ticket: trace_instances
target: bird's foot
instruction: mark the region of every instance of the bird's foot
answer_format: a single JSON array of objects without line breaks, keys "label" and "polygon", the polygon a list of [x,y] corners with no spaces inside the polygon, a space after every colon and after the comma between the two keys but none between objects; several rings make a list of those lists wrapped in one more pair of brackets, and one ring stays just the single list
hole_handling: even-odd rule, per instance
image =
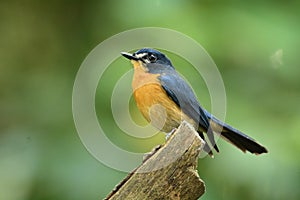
[{"label": "bird's foot", "polygon": [[170,137],[177,129],[178,128],[173,128],[170,132],[166,134],[166,142]]}]

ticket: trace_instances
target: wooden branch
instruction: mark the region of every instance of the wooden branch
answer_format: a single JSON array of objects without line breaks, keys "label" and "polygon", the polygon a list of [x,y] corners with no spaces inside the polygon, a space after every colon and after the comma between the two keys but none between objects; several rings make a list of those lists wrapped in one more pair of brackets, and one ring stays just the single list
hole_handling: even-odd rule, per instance
[{"label": "wooden branch", "polygon": [[143,163],[126,177],[106,198],[106,200],[127,199],[197,199],[204,194],[205,190],[204,182],[199,177],[197,171],[198,156],[205,143],[198,135],[198,134],[191,125],[186,122],[183,122],[178,129],[170,137],[165,144],[157,147],[148,155],[144,159]]}]

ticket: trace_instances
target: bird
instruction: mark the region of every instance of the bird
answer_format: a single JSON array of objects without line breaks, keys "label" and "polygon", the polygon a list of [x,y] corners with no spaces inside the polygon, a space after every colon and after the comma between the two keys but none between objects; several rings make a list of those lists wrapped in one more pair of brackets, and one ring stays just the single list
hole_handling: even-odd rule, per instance
[{"label": "bird", "polygon": [[121,52],[121,55],[130,60],[134,68],[134,72],[132,82],[133,95],[137,106],[139,110],[146,120],[161,131],[167,133],[172,133],[184,120],[192,125],[205,142],[203,150],[213,157],[213,148],[216,152],[220,152],[216,143],[214,134],[218,134],[224,139],[244,152],[249,152],[257,155],[268,152],[266,148],[247,135],[236,129],[226,123],[219,120],[201,106],[196,96],[191,87],[176,70],[169,58],[159,51],[151,48],[143,48],[133,53]]}]

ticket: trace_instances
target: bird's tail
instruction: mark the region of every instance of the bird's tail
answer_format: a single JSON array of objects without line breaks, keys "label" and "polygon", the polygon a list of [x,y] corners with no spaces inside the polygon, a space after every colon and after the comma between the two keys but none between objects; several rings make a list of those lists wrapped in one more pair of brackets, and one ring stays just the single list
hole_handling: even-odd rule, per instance
[{"label": "bird's tail", "polygon": [[244,152],[248,151],[252,153],[257,154],[267,153],[268,152],[266,148],[257,142],[255,140],[236,129],[232,127],[227,124],[222,122],[214,117],[209,116],[211,126],[214,131],[215,132],[220,134],[222,138],[233,144]]}]

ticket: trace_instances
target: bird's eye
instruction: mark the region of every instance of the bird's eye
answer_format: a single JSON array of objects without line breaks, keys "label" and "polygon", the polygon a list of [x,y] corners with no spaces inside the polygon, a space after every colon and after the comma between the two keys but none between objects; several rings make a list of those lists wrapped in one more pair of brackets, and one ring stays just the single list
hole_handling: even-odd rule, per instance
[{"label": "bird's eye", "polygon": [[155,55],[151,54],[148,56],[148,60],[151,62],[155,62],[157,59],[157,57]]}]

